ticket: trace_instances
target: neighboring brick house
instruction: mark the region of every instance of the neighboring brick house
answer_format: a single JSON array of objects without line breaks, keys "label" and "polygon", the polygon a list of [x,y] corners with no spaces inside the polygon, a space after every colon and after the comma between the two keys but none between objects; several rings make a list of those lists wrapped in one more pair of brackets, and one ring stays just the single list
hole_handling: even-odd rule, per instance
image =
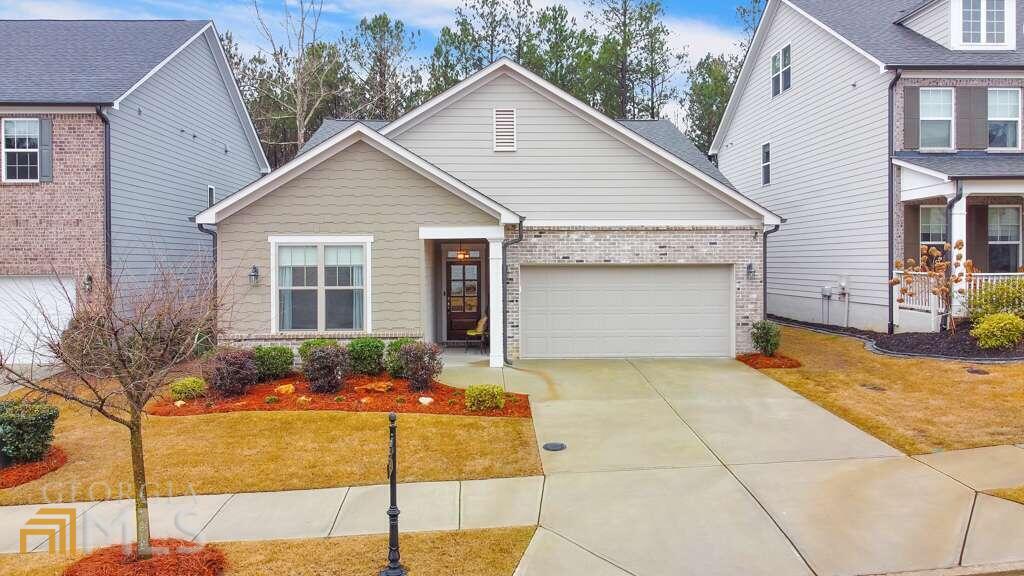
[{"label": "neighboring brick house", "polygon": [[40,303],[48,315],[66,316],[69,296],[80,297],[114,273],[122,283],[143,282],[159,262],[175,267],[190,259],[212,256],[212,239],[188,220],[194,213],[250,183],[270,170],[238,92],[211,22],[183,21],[0,21],[0,60],[18,63],[18,71],[0,83],[0,352],[26,364],[41,352],[30,336],[40,322]]},{"label": "neighboring brick house", "polygon": [[[866,10],[862,4],[827,0],[770,0],[712,149],[722,171],[744,194],[787,216],[787,226],[768,240],[768,312],[805,321],[841,323],[872,330],[912,331],[937,329],[937,314],[946,312],[930,297],[926,279],[917,275],[913,297],[901,298],[888,286],[896,260],[919,257],[922,246],[943,248],[946,243],[966,242],[966,258],[983,271],[962,287],[966,296],[979,286],[1017,277],[1024,262],[1021,228],[1024,193],[1024,150],[1021,146],[1022,89],[1024,85],[1024,0],[878,0]],[[963,311],[962,297],[957,296],[956,311]]]},{"label": "neighboring brick house", "polygon": [[763,234],[781,224],[781,218],[738,193],[719,171],[668,121],[614,122],[512,61],[501,60],[392,123],[328,119],[291,163],[196,216],[196,222],[217,227],[219,292],[233,304],[221,321],[228,340],[247,345],[270,341],[296,342],[317,335],[347,339],[369,334],[385,338],[407,336],[452,344],[468,340],[467,331],[487,319],[491,366],[522,358],[638,357],[728,357],[751,350],[750,326],[763,316]]}]

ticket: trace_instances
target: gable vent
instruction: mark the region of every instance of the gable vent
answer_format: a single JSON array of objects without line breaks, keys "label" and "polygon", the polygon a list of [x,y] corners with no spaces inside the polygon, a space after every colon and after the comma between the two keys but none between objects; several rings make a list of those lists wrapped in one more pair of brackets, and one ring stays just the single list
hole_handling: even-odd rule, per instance
[{"label": "gable vent", "polygon": [[494,141],[494,151],[499,152],[509,152],[516,151],[517,144],[516,131],[516,109],[494,109],[493,125]]}]

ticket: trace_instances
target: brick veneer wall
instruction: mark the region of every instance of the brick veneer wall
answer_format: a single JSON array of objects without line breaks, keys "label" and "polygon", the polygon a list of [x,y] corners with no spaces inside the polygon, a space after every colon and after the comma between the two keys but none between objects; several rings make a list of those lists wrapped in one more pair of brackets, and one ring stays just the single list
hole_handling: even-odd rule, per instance
[{"label": "brick veneer wall", "polygon": [[[507,253],[508,282],[507,317],[508,356],[515,361],[520,355],[520,266],[535,264],[565,265],[624,264],[735,264],[736,351],[740,353],[751,352],[750,326],[762,318],[763,272],[762,230],[758,227],[724,228],[709,227],[691,228],[662,228],[646,227],[607,229],[559,228],[529,228],[525,229],[523,242],[509,247]],[[746,268],[748,262],[755,265],[754,279],[747,279]],[[517,234],[515,226],[506,226],[506,238],[513,239]]]},{"label": "brick veneer wall", "polygon": [[76,277],[80,281],[88,271],[102,270],[105,252],[104,159],[104,126],[96,114],[55,114],[51,115],[3,115],[3,117],[48,117],[53,119],[53,182],[24,184],[0,183],[0,275],[52,275],[55,269],[58,274]]}]

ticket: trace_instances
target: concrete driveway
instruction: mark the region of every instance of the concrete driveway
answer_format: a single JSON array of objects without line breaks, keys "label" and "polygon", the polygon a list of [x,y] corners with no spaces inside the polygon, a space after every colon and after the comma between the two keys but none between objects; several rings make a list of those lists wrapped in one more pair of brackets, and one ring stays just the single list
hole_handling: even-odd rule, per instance
[{"label": "concrete driveway", "polygon": [[485,381],[503,384],[508,391],[531,394],[538,443],[565,442],[565,452],[542,452],[546,477],[538,531],[516,573],[522,576],[772,575],[862,575],[1024,562],[1024,530],[999,529],[1008,522],[1024,527],[1024,507],[992,500],[922,462],[907,457],[758,372],[732,360],[641,360],[522,361],[515,368],[497,371],[471,366],[449,369],[442,378],[456,385]]}]

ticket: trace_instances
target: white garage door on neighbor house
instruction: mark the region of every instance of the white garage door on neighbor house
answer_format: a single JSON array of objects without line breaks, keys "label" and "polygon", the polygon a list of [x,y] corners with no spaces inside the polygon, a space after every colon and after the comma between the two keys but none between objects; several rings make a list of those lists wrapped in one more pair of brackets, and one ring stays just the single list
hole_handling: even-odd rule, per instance
[{"label": "white garage door on neighbor house", "polygon": [[63,278],[24,276],[0,277],[0,353],[7,357],[13,354],[13,364],[47,364],[52,360],[49,351],[39,337],[46,334],[46,326],[51,320],[65,326],[71,314],[71,302],[75,297],[75,284],[71,278]]},{"label": "white garage door on neighbor house", "polygon": [[731,266],[522,266],[522,357],[527,358],[654,357],[725,357],[733,355],[733,271]]}]

